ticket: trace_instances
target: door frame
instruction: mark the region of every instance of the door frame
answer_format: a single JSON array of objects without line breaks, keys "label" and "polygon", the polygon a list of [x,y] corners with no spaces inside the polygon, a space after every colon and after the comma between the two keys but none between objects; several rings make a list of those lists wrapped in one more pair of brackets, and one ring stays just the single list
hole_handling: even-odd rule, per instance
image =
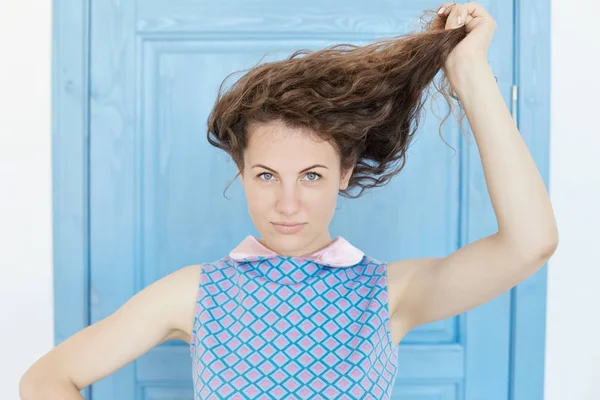
[{"label": "door frame", "polygon": [[[90,57],[90,0],[54,0],[52,20],[52,115],[53,243],[54,322],[54,340],[55,346],[90,324],[90,294],[89,195]],[[514,84],[518,86],[517,123],[523,138],[528,144],[535,143],[530,149],[547,188],[549,188],[550,96],[550,0],[514,0],[514,22],[513,48],[515,52],[513,70]],[[511,354],[509,400],[543,400],[545,349],[547,270],[545,265],[540,271],[511,290]],[[82,392],[89,399],[89,388]]]}]

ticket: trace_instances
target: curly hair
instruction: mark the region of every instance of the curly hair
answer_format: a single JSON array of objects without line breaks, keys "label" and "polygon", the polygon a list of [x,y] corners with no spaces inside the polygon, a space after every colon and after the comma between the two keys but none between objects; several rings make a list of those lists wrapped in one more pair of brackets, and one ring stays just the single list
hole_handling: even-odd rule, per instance
[{"label": "curly hair", "polygon": [[[444,62],[451,51],[466,35],[466,28],[444,29],[445,20],[434,17],[429,21],[424,17],[436,11],[426,10],[420,19],[423,23],[421,31],[363,45],[339,44],[318,51],[298,50],[285,60],[255,65],[223,94],[222,89],[227,77],[221,84],[216,102],[208,118],[207,140],[230,155],[241,172],[245,166],[243,156],[251,126],[256,123],[280,121],[290,128],[308,129],[322,139],[331,143],[340,156],[342,170],[354,167],[347,189],[338,191],[341,196],[352,198],[360,197],[366,189],[383,186],[405,166],[407,148],[419,126],[423,107],[429,92],[431,82],[451,107],[440,125],[440,137],[443,125],[453,108],[453,99],[458,101],[458,97],[451,87],[445,73],[441,74],[440,84],[433,81],[440,70],[444,72]],[[360,187],[360,193],[353,195],[349,192]]]}]

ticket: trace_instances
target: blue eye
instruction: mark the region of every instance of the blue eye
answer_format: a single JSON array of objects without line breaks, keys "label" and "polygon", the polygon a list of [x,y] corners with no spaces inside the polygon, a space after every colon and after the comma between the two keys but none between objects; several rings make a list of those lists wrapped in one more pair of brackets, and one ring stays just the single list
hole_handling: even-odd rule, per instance
[{"label": "blue eye", "polygon": [[[319,180],[319,179],[323,177],[319,174],[313,171],[309,172],[307,172],[305,176],[314,175],[314,178],[312,179],[308,179],[309,182],[315,182]],[[273,174],[266,172],[264,172],[259,174],[256,176],[260,178],[266,175],[273,176]],[[262,179],[263,181],[268,182],[272,181],[272,179],[267,179],[269,178],[265,179]]]},{"label": "blue eye", "polygon": [[[264,175],[269,175],[273,176],[271,175],[273,174],[265,172],[260,174],[259,173],[258,177],[262,177]],[[270,179],[265,180],[268,181],[270,181]]]},{"label": "blue eye", "polygon": [[309,181],[313,182],[319,180],[321,177],[321,175],[315,172],[309,172],[305,175],[307,176],[309,175],[313,175],[316,177],[313,179],[309,179]]}]

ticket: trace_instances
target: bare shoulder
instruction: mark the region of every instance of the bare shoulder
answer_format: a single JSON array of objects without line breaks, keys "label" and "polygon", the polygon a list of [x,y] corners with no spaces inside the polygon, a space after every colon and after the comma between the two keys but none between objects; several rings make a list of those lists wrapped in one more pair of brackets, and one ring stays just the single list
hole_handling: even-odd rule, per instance
[{"label": "bare shoulder", "polygon": [[172,295],[176,303],[172,308],[176,314],[175,322],[177,329],[177,335],[173,338],[185,341],[189,343],[191,339],[196,302],[202,268],[202,264],[194,264],[182,268],[171,274],[174,281]]},{"label": "bare shoulder", "polygon": [[174,271],[149,285],[132,298],[123,308],[133,308],[136,301],[144,303],[146,312],[168,323],[170,334],[163,341],[176,339],[185,341],[189,343],[193,325],[196,298],[202,267],[200,263],[186,266]]},{"label": "bare shoulder", "polygon": [[195,308],[195,304],[202,266],[200,263],[186,266],[174,271],[149,285],[141,291],[121,308],[134,308],[135,302],[144,303],[144,308],[138,307],[138,312],[143,309],[148,313],[168,321],[171,333],[164,341],[175,339],[189,341],[191,335]]}]

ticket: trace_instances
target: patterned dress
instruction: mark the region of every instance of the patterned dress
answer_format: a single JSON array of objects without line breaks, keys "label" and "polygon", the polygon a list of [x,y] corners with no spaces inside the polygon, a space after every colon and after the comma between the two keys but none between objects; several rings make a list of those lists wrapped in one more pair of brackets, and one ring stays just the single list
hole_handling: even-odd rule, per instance
[{"label": "patterned dress", "polygon": [[202,264],[190,349],[192,358],[195,399],[390,399],[397,372],[398,347],[394,347],[391,339],[385,264],[369,257],[340,236],[324,248],[306,256],[282,256],[269,249],[253,236],[249,235],[225,257],[215,262]]}]

